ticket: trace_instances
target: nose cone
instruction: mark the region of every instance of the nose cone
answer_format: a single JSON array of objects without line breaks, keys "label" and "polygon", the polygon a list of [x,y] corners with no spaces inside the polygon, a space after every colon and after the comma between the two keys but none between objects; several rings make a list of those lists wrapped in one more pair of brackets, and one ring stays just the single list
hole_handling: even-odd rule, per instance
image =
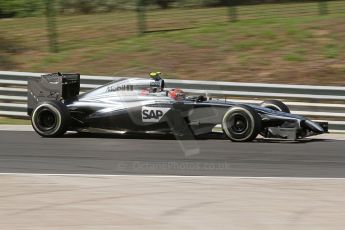
[{"label": "nose cone", "polygon": [[313,131],[317,133],[324,133],[325,131],[320,125],[316,123],[309,120],[305,120],[305,125]]}]

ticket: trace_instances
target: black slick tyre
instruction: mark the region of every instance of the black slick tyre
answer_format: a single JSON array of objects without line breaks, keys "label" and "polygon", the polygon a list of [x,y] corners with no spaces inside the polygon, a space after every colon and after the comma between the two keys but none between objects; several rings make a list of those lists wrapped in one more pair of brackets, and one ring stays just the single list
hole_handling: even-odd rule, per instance
[{"label": "black slick tyre", "polygon": [[236,142],[249,142],[254,140],[261,131],[261,119],[258,113],[254,109],[249,106],[245,105],[239,105],[231,108],[226,112],[223,118],[222,123],[222,129],[225,134],[231,141]]},{"label": "black slick tyre", "polygon": [[31,119],[32,126],[37,133],[43,137],[59,137],[63,135],[67,130],[70,124],[70,114],[68,109],[62,102],[58,101],[47,101],[39,104],[34,110],[32,114]]},{"label": "black slick tyre", "polygon": [[289,107],[281,101],[277,100],[266,100],[259,105],[262,107],[268,108],[270,109],[287,113],[291,113]]}]

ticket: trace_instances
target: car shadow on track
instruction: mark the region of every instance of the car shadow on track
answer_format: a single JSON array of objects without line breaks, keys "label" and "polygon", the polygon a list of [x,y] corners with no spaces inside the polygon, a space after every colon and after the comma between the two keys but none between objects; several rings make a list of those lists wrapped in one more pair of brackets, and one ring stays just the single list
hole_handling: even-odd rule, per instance
[{"label": "car shadow on track", "polygon": [[262,143],[272,143],[289,144],[304,144],[316,142],[332,142],[335,140],[329,139],[312,139],[308,138],[297,140],[285,140],[269,139],[259,138],[255,140],[255,142]]},{"label": "car shadow on track", "polygon": [[[222,140],[230,142],[223,133],[213,133],[187,137],[182,137],[176,136],[172,134],[155,134],[133,133],[127,133],[123,134],[113,133],[72,133],[66,133],[63,138],[92,138],[115,139],[129,139],[164,140],[178,140],[182,141],[201,140]],[[270,143],[293,144],[305,144],[315,142],[331,142],[335,140],[329,139],[320,139],[322,138],[314,139],[308,138],[295,141],[294,140],[272,139],[266,139],[259,137],[250,143]],[[235,144],[241,144],[240,142]],[[247,144],[249,142],[244,142]]]},{"label": "car shadow on track", "polygon": [[222,134],[218,133],[214,133],[195,136],[185,137],[174,136],[173,134],[155,134],[133,133],[127,133],[123,134],[113,133],[67,133],[61,138],[95,138],[116,139],[138,139],[159,140],[206,140],[211,139],[222,140],[226,140],[226,137]]}]

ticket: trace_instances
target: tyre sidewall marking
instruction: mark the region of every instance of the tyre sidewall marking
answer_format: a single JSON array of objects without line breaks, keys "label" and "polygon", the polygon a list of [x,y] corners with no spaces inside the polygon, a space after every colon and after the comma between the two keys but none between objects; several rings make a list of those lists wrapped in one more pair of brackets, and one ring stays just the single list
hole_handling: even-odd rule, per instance
[{"label": "tyre sidewall marking", "polygon": [[[227,135],[228,136],[237,141],[242,141],[246,139],[252,135],[254,131],[255,123],[254,118],[251,113],[247,110],[243,108],[239,107],[235,107],[237,108],[232,108],[229,110],[228,110],[223,119],[222,124],[225,129],[223,127],[223,129]],[[237,138],[233,138],[228,129],[227,124],[227,119],[230,113],[237,110],[242,111],[246,113],[251,119],[251,132],[244,138],[239,139]]]},{"label": "tyre sidewall marking", "polygon": [[53,135],[58,131],[61,126],[61,116],[60,111],[53,106],[54,105],[48,104],[40,104],[35,110],[33,114],[31,119],[32,121],[32,125],[33,125],[35,130],[41,134],[46,135],[44,131],[43,133],[37,126],[35,120],[36,114],[39,109],[43,107],[46,107],[53,111],[57,116],[57,124],[55,130],[52,131],[54,132],[47,134],[49,135]]}]

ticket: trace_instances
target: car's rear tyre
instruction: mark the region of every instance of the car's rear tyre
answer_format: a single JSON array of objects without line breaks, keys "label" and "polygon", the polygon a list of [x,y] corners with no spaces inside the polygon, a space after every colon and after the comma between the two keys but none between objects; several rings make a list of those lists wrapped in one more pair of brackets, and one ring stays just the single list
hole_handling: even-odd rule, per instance
[{"label": "car's rear tyre", "polygon": [[32,114],[31,121],[33,127],[36,132],[43,137],[58,137],[63,135],[67,130],[69,126],[70,122],[70,114],[68,109],[62,102],[58,101],[49,101],[39,104],[35,109]]},{"label": "car's rear tyre", "polygon": [[266,101],[262,102],[260,106],[263,107],[271,109],[277,111],[285,112],[286,113],[290,113],[290,110],[288,106],[281,101],[277,100],[264,100]]},{"label": "car's rear tyre", "polygon": [[254,140],[261,131],[261,119],[258,113],[254,109],[249,106],[243,105],[238,105],[240,106],[235,106],[229,109],[225,114],[222,121],[222,127],[223,131],[230,140],[234,142],[248,142]]}]

